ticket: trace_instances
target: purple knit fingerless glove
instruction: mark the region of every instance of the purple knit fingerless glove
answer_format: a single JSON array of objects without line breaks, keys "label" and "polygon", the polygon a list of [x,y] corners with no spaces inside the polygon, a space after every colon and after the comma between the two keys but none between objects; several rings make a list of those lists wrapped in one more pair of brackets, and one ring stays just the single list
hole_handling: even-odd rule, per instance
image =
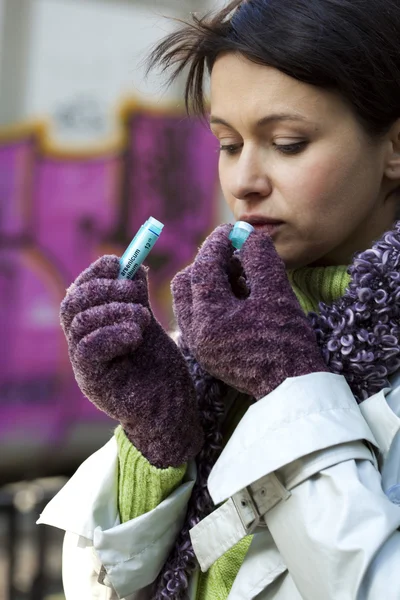
[{"label": "purple knit fingerless glove", "polygon": [[87,398],[108,415],[120,421],[129,439],[151,464],[159,468],[176,467],[195,457],[201,449],[203,442],[203,434],[198,415],[195,389],[182,353],[154,317],[149,303],[146,271],[142,266],[133,280],[118,280],[119,260],[117,256],[104,256],[83,272],[69,289],[61,305],[61,324],[67,340],[70,359],[78,385]]}]

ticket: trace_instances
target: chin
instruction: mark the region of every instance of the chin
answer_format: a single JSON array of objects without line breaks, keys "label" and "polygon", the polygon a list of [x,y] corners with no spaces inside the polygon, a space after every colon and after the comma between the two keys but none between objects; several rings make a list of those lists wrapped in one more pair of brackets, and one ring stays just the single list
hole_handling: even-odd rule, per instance
[{"label": "chin", "polygon": [[291,247],[286,246],[282,244],[276,243],[275,246],[277,253],[284,263],[287,270],[295,269],[303,267],[309,265],[314,259],[307,256],[298,249]]},{"label": "chin", "polygon": [[286,269],[290,270],[304,267],[329,266],[340,264],[348,264],[346,263],[337,262],[334,260],[334,253],[332,253],[330,248],[324,243],[311,245],[304,244],[286,243],[277,240],[275,244],[275,249],[285,265]]}]

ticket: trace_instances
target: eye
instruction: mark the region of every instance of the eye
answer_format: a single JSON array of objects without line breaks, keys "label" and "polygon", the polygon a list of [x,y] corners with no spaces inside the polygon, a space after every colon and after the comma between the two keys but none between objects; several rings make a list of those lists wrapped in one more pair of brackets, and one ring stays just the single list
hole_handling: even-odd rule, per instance
[{"label": "eye", "polygon": [[227,145],[221,145],[219,150],[221,153],[224,152],[228,154],[230,156],[232,156],[238,153],[243,146],[243,144],[229,144]]},{"label": "eye", "polygon": [[280,145],[278,144],[274,144],[274,148],[279,152],[283,154],[289,155],[293,155],[297,154],[301,152],[305,149],[309,142],[305,141],[300,141],[302,142],[296,142],[296,143]]}]

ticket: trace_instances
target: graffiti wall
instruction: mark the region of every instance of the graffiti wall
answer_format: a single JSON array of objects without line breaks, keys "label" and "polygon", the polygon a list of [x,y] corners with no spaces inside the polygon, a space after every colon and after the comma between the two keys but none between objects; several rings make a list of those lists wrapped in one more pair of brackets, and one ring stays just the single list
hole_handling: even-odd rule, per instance
[{"label": "graffiti wall", "polygon": [[11,441],[33,439],[41,446],[62,444],[73,426],[105,418],[82,395],[74,380],[58,318],[59,306],[67,287],[82,270],[104,253],[122,253],[141,224],[151,215],[165,223],[164,232],[149,257],[151,295],[154,312],[166,328],[171,326],[170,280],[175,273],[192,259],[200,242],[215,224],[217,197],[217,145],[209,131],[199,120],[186,118],[184,114],[146,111],[134,105],[125,105],[120,115],[125,141],[111,147],[77,154],[49,148],[43,143],[43,131],[33,127],[12,135],[0,136],[0,317],[1,339],[0,390],[0,448]]}]

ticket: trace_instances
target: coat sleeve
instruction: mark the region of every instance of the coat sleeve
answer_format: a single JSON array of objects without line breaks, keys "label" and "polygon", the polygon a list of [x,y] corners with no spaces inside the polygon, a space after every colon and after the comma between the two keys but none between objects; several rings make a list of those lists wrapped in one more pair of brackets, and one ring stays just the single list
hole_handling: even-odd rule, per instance
[{"label": "coat sleeve", "polygon": [[[102,566],[95,553],[92,546],[86,545],[82,539],[77,535],[70,532],[66,532],[63,543],[62,562],[62,575],[65,600],[75,600],[79,599],[92,600],[119,600],[120,597],[106,579],[105,581],[106,585],[99,583],[99,578]],[[151,587],[147,587],[133,593],[124,597],[124,600],[150,600],[151,596]]]},{"label": "coat sleeve", "polygon": [[[54,526],[66,531],[63,553],[63,578],[67,600],[77,598],[111,600],[122,598],[142,599],[147,587],[155,580],[169,553],[183,524],[192,490],[196,477],[195,466],[190,464],[181,483],[174,485],[173,491],[150,510],[122,523],[118,510],[118,447],[114,437],[102,448],[84,462],[70,480],[45,508],[37,523]],[[78,576],[83,589],[87,590],[87,595],[75,595]]]},{"label": "coat sleeve", "polygon": [[[279,502],[275,497],[269,508],[264,500],[264,519],[300,596],[308,600],[398,600],[400,596],[400,508],[387,497],[382,488],[382,481],[372,446],[377,443],[343,378],[336,375],[319,373],[289,380],[249,410],[210,477],[209,486],[214,502],[220,502],[247,488],[252,488],[257,481],[269,476],[276,478],[287,492]],[[228,465],[235,460],[236,482]],[[369,456],[361,451],[361,447],[369,451]],[[221,474],[227,469],[225,477],[221,482]]]},{"label": "coat sleeve", "polygon": [[75,600],[81,598],[87,600],[149,600],[151,586],[164,564],[182,526],[193,483],[186,481],[154,509],[125,523],[117,523],[104,529],[99,520],[91,539],[67,530],[64,537],[62,556],[62,565],[63,583],[66,600]]},{"label": "coat sleeve", "polygon": [[78,598],[110,600],[118,599],[113,590],[98,583],[98,579],[101,568],[101,564],[97,559],[93,551],[93,547],[89,545],[83,544],[78,535],[71,532],[65,532],[62,551],[62,574],[64,594],[66,600],[74,600]]}]

